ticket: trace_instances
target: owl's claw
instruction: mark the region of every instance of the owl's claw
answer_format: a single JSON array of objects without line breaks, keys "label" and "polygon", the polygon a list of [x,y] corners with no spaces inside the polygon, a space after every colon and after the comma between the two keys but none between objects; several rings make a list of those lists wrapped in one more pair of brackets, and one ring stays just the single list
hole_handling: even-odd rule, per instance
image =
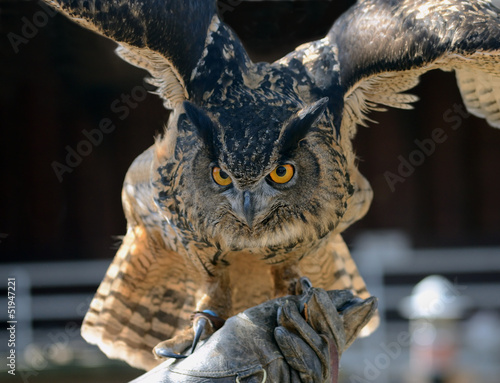
[{"label": "owl's claw", "polygon": [[313,286],[312,287],[312,282],[306,277],[301,277],[299,281],[300,291],[298,292],[301,296],[299,300],[299,312],[301,313],[305,313],[305,308],[311,296],[311,294],[309,293]]},{"label": "owl's claw", "polygon": [[[191,355],[194,351],[202,335],[207,332],[212,325],[210,321],[203,311],[202,313],[196,313],[193,319],[194,339],[191,348],[190,353]],[[210,312],[210,315],[214,312]],[[208,311],[210,310],[205,310]]]},{"label": "owl's claw", "polygon": [[302,292],[304,292],[312,288],[313,287],[312,283],[308,277],[301,277],[300,280],[300,284],[302,288]]},{"label": "owl's claw", "polygon": [[[185,358],[194,352],[200,339],[205,339],[212,335],[217,330],[222,327],[225,321],[210,310],[205,310],[201,312],[194,312],[193,319],[192,331],[190,328],[186,333],[181,334],[174,338],[160,343],[154,348],[153,352],[157,357],[164,358],[171,358],[180,359]],[[176,352],[181,352],[189,347],[190,342],[191,344],[190,351],[185,355]]]},{"label": "owl's claw", "polygon": [[340,314],[341,313],[346,310],[350,307],[360,303],[364,300],[358,297],[353,297],[353,298],[345,302],[344,304],[337,308],[337,310]]},{"label": "owl's claw", "polygon": [[157,356],[161,358],[169,358],[182,359],[187,357],[187,355],[177,354],[170,351],[165,348],[161,347],[155,347],[154,352],[156,355]]},{"label": "owl's claw", "polygon": [[191,343],[192,337],[192,333],[191,329],[187,329],[175,337],[171,339],[161,342],[154,347],[153,353],[156,358],[171,358],[180,359],[188,357],[180,353],[184,352]]}]

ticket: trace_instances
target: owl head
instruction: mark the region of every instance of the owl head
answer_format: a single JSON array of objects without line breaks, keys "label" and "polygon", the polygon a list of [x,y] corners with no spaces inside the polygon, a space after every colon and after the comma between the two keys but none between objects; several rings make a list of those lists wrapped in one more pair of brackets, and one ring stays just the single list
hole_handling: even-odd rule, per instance
[{"label": "owl head", "polygon": [[321,238],[334,229],[345,212],[347,199],[352,193],[346,162],[336,142],[335,130],[327,113],[327,97],[306,105],[297,100],[283,100],[279,103],[269,99],[249,104],[240,104],[232,108],[214,105],[197,106],[189,101],[183,102],[183,112],[178,118],[174,154],[158,162],[159,180],[157,184],[159,206],[166,216],[174,214],[184,217],[180,229],[196,233],[202,239],[222,249],[233,250],[259,248],[292,248],[299,244]]}]

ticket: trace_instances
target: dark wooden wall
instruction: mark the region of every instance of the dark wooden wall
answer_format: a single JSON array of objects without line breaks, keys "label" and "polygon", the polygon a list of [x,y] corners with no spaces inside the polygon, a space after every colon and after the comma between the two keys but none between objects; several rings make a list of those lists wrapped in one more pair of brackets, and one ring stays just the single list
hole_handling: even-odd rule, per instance
[{"label": "dark wooden wall", "polygon": [[[134,158],[153,143],[153,137],[161,131],[168,115],[157,96],[149,95],[139,102],[127,104],[122,97],[142,89],[146,73],[123,62],[113,52],[113,43],[75,25],[59,15],[37,19],[40,26],[31,31],[30,38],[14,47],[8,36],[22,35],[24,26],[42,9],[36,1],[0,1],[0,252],[3,261],[94,258],[113,257],[119,236],[125,232],[125,222],[121,208],[120,191],[125,172]],[[473,116],[460,115],[461,100],[452,73],[435,72],[425,76],[414,92],[422,98],[413,111],[392,111],[370,115],[380,122],[360,129],[355,144],[360,160],[360,168],[373,185],[375,197],[370,213],[346,232],[349,242],[359,231],[377,229],[401,229],[408,233],[417,246],[500,245],[500,132]],[[351,2],[242,3],[225,1],[223,18],[238,31],[254,60],[274,60],[303,42],[321,37],[333,21]],[[117,128],[103,137],[70,173],[63,173],[61,183],[52,168],[53,161],[65,164],[68,146],[74,150],[85,137],[83,132],[95,129],[108,117]],[[387,171],[396,174],[402,158],[408,160],[417,147],[415,141],[429,139],[438,129],[443,129],[446,138],[401,182],[395,184],[392,192],[385,175]]]}]

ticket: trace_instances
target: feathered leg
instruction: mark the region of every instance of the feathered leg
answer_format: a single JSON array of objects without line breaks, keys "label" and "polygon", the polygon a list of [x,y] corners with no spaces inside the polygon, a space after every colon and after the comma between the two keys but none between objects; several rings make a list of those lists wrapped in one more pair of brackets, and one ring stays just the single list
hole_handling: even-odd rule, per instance
[{"label": "feathered leg", "polygon": [[215,276],[208,277],[200,290],[202,297],[197,303],[196,310],[193,316],[192,326],[186,328],[180,333],[171,339],[158,343],[153,350],[155,356],[161,358],[183,358],[187,356],[183,354],[190,346],[193,353],[198,342],[209,337],[218,329],[223,325],[225,319],[230,315],[231,309],[231,293],[229,275],[224,269],[220,269]]}]

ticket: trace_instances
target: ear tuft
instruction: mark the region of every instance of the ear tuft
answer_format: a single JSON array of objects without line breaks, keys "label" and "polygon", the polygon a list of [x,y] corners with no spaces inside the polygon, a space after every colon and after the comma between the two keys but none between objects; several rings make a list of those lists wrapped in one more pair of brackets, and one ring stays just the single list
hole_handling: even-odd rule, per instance
[{"label": "ear tuft", "polygon": [[324,112],[327,106],[329,100],[328,96],[316,101],[316,102],[301,110],[298,114],[298,118],[307,124],[312,125],[319,119]]},{"label": "ear tuft", "polygon": [[186,114],[191,123],[196,127],[197,131],[207,146],[213,146],[214,123],[204,111],[190,102],[184,100],[183,105]]},{"label": "ear tuft", "polygon": [[297,146],[299,141],[305,137],[309,130],[325,112],[328,102],[328,97],[325,97],[306,107],[299,111],[295,117],[288,124],[283,132],[281,139],[281,152],[285,153],[293,149]]}]

